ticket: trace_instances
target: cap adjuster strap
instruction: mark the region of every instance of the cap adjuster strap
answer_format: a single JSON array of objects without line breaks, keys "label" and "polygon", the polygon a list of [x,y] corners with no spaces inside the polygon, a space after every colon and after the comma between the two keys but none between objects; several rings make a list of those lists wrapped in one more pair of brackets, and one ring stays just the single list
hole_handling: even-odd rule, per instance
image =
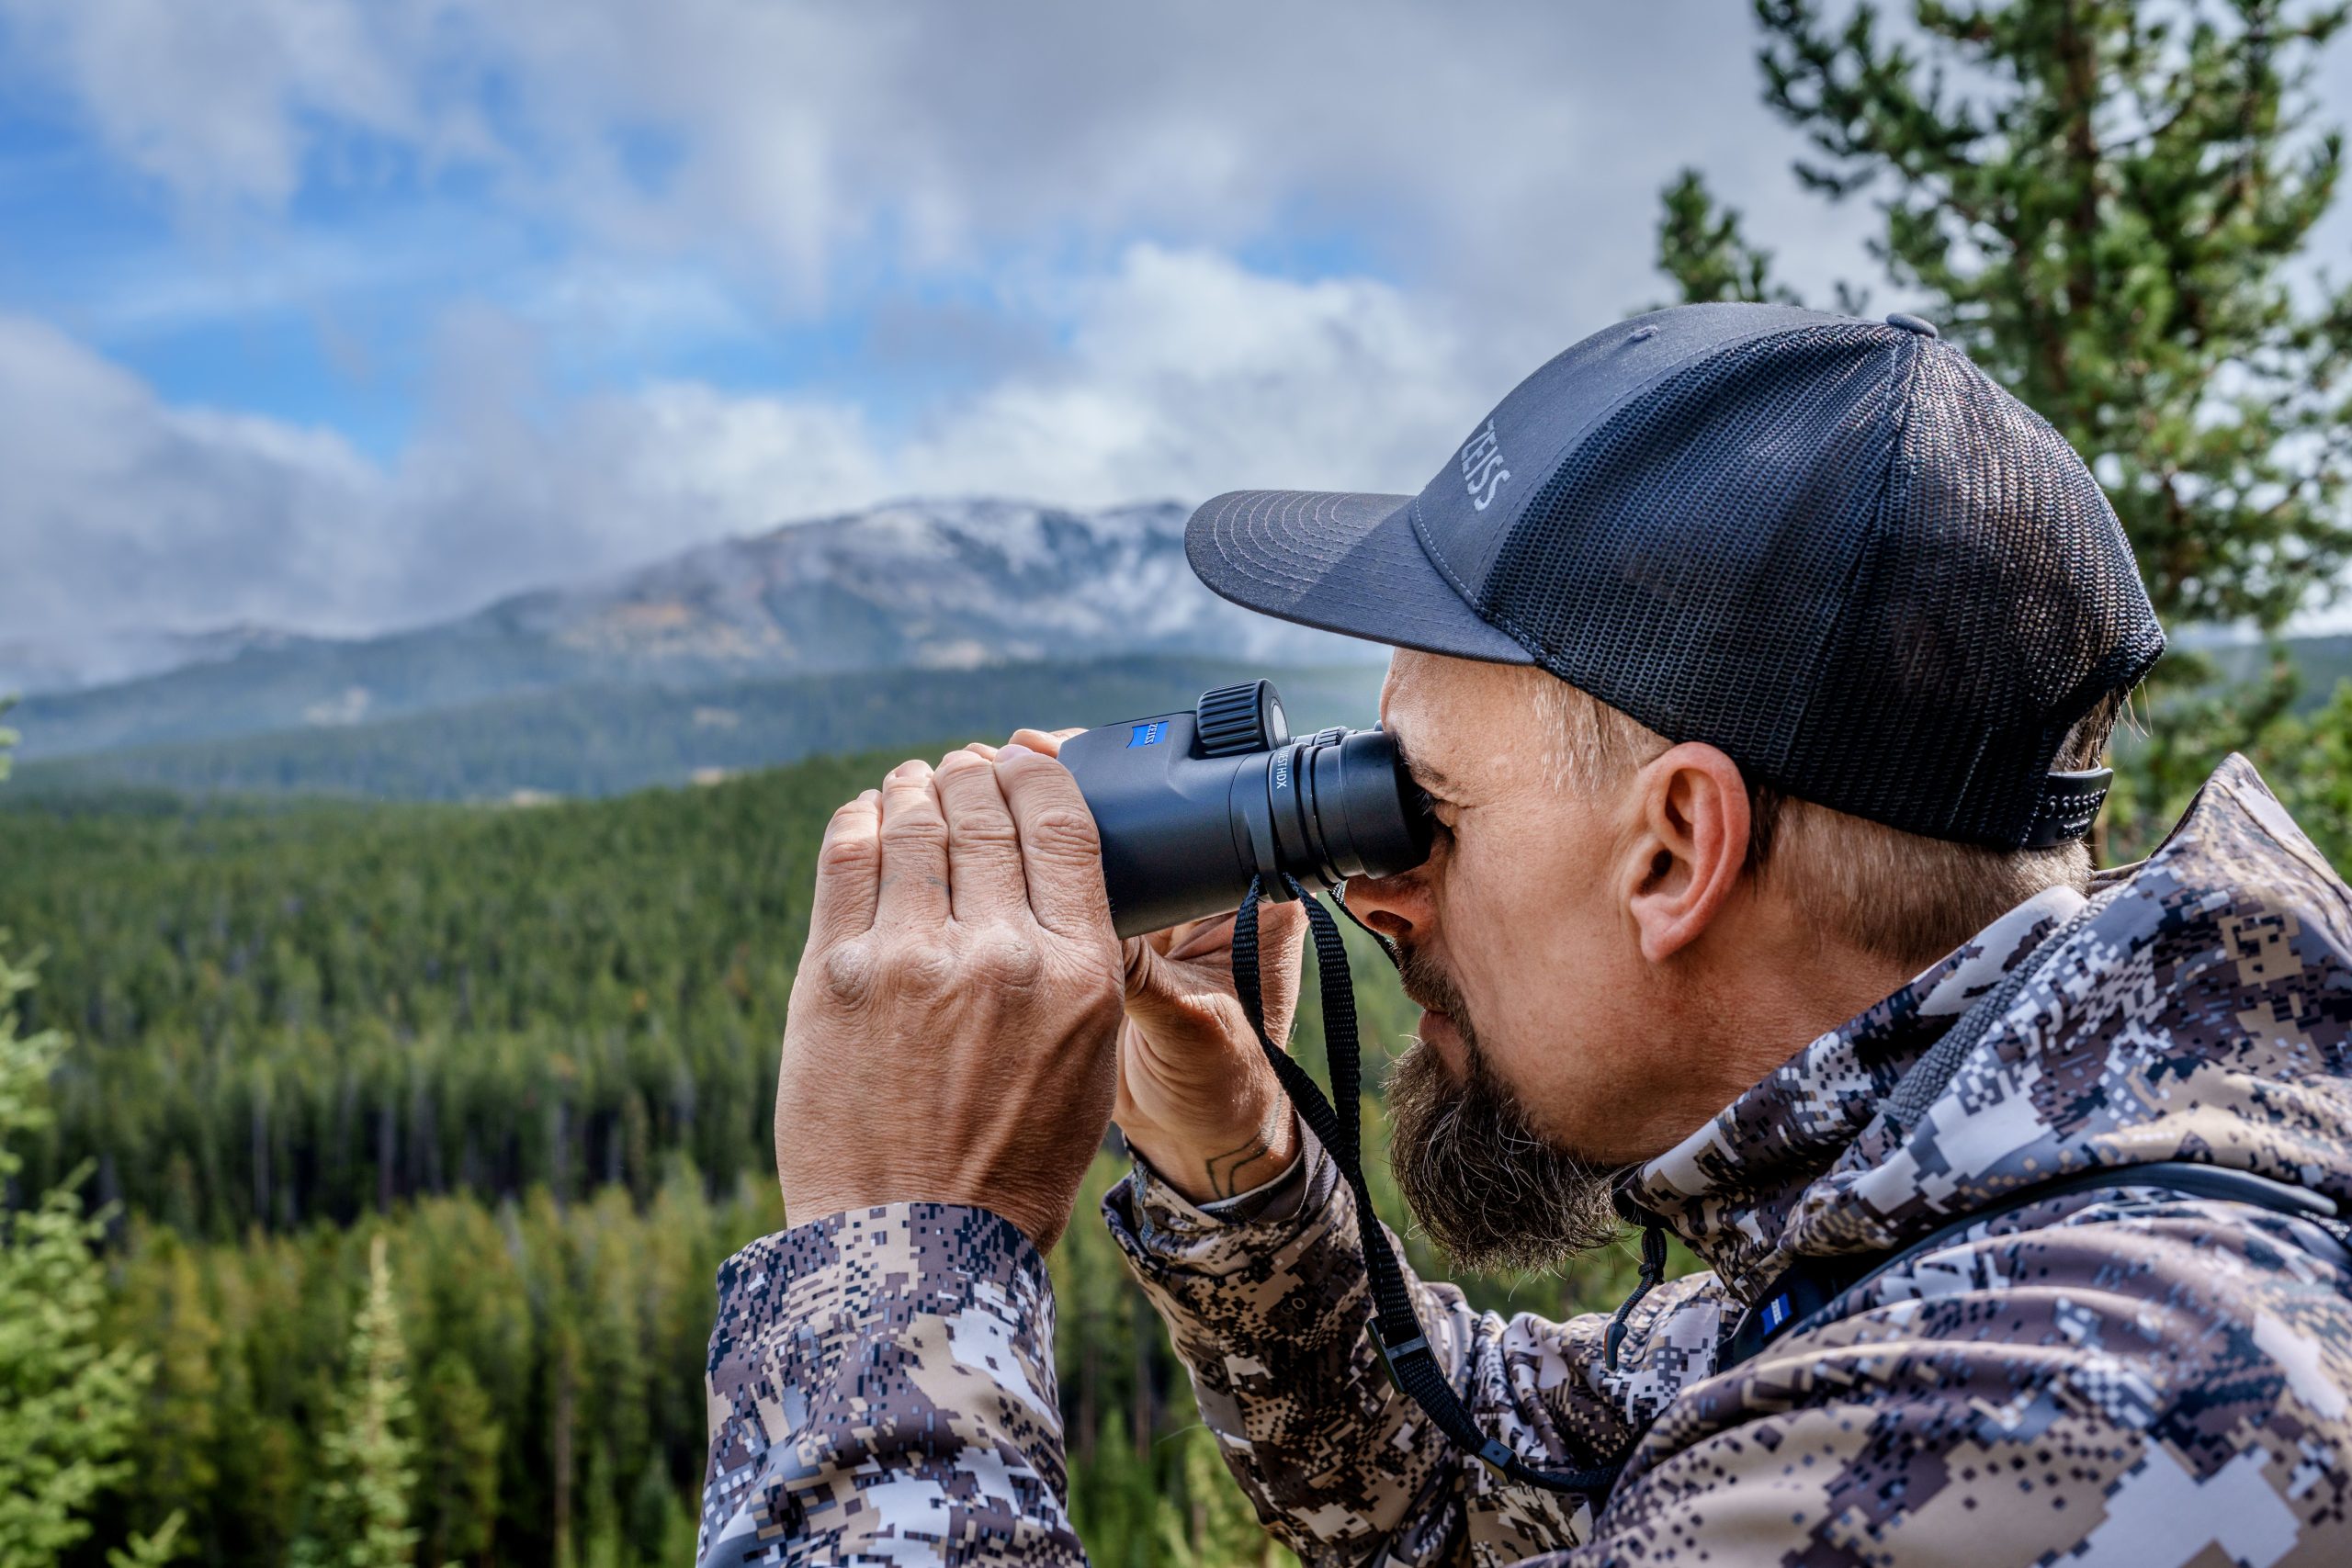
[{"label": "cap adjuster strap", "polygon": [[2087,834],[2109,792],[2114,775],[2111,769],[2103,767],[2074,772],[2052,772],[2046,775],[2023,848],[2048,848],[2081,839]]},{"label": "cap adjuster strap", "polygon": [[1619,1466],[1555,1471],[1531,1467],[1503,1442],[1484,1433],[1452,1382],[1424,1333],[1400,1263],[1374,1208],[1361,1163],[1360,1052],[1351,976],[1338,924],[1325,906],[1289,874],[1281,874],[1285,890],[1306,908],[1315,948],[1332,1094],[1328,1097],[1306,1069],[1271,1039],[1265,1028],[1260,964],[1258,905],[1264,892],[1254,875],[1236,919],[1231,957],[1237,993],[1257,1038],[1301,1122],[1320,1142],[1353,1196],[1371,1308],[1368,1337],[1392,1383],[1421,1409],[1448,1438],[1510,1481],[1554,1491],[1589,1494],[1597,1511],[1614,1483]]}]

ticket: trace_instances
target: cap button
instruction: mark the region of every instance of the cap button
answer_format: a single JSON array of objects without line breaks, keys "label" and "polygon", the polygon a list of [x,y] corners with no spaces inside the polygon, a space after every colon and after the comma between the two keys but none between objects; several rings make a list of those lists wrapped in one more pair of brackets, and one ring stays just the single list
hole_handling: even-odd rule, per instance
[{"label": "cap button", "polygon": [[1915,314],[1898,311],[1890,314],[1884,319],[1889,325],[1929,338],[1936,338],[1940,334],[1933,323]]}]

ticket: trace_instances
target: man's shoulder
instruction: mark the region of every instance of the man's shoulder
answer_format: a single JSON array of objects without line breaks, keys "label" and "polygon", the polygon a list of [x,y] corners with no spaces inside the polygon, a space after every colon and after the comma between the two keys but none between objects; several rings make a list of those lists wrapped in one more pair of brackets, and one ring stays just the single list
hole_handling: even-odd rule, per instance
[{"label": "man's shoulder", "polygon": [[2055,1551],[2095,1540],[2134,1562],[2150,1520],[2251,1532],[2219,1541],[2225,1554],[2264,1561],[2339,1538],[2352,1471],[2352,1279],[2327,1227],[2247,1206],[2142,1189],[2079,1195],[1981,1227],[1868,1284],[1843,1316],[1775,1344],[1740,1367],[1696,1384],[1661,1416],[1636,1456],[1603,1537],[1632,1541],[1701,1510],[1736,1510],[1724,1487],[1768,1485],[1799,1539],[1821,1545],[1866,1538],[1900,1562],[1907,1541],[1928,1542],[1951,1530],[1988,1529],[1986,1560],[2005,1560],[2000,1537]]}]

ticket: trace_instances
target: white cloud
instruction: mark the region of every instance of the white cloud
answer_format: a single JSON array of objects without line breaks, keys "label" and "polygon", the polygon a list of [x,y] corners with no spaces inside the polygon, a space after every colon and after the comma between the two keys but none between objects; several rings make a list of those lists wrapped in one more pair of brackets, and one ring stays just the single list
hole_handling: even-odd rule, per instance
[{"label": "white cloud", "polygon": [[[1657,290],[1646,267],[1656,189],[1684,162],[1704,162],[1727,190],[1786,214],[1805,207],[1784,173],[1796,141],[1758,106],[1747,8],[1723,0],[1571,8],[1532,0],[1434,6],[1416,0],[1362,0],[1344,7],[1218,0],[1160,7],[1049,0],[1005,6],[576,0],[0,0],[23,52],[80,104],[108,145],[191,205],[284,206],[304,180],[365,186],[381,147],[488,174],[504,200],[622,252],[714,254],[789,309],[811,310],[876,265],[916,275],[997,267],[1007,254],[1122,245],[1136,234],[1225,248],[1318,223],[1371,237],[1391,261],[1505,325],[1554,333],[1561,320],[1609,314]],[[1851,262],[1863,213],[1766,221],[1801,275]]]},{"label": "white cloud", "polygon": [[164,404],[143,384],[40,322],[0,314],[0,473],[6,473],[7,503],[0,509],[0,622],[12,637],[72,634],[99,623],[139,628],[156,617],[182,618],[195,571],[209,618],[220,622],[285,614],[299,605],[329,616],[350,602],[345,587],[379,548],[380,478],[337,436],[262,419]]},{"label": "white cloud", "polygon": [[1136,245],[1072,300],[1069,351],[944,405],[914,433],[885,438],[855,405],[663,381],[628,394],[550,403],[532,368],[536,338],[517,321],[478,310],[453,318],[437,350],[441,384],[427,427],[394,464],[376,465],[334,434],[165,403],[129,374],[41,323],[0,315],[0,470],[10,474],[10,503],[0,511],[0,622],[13,637],[61,637],[94,626],[186,629],[195,604],[206,624],[239,619],[346,631],[459,611],[505,592],[650,558],[698,541],[906,493],[1001,493],[1091,504],[1260,484],[1419,489],[1476,412],[1504,389],[1481,383],[1453,329],[1387,285],[1353,278],[1304,283],[1253,274],[1212,253]]},{"label": "white cloud", "polygon": [[1115,274],[1088,288],[1068,361],[997,385],[950,412],[899,456],[899,473],[911,487],[942,492],[966,488],[1058,496],[1096,504],[1160,493],[1193,497],[1247,486],[1419,489],[1471,420],[1507,388],[1480,382],[1456,333],[1429,307],[1384,284],[1353,278],[1299,283],[1251,274],[1215,253],[1130,248]]},{"label": "white cloud", "polygon": [[116,155],[193,203],[226,202],[283,206],[299,189],[319,128],[329,123],[380,137],[435,160],[487,154],[494,146],[471,96],[446,96],[436,90],[458,8],[435,1],[380,7],[337,0],[213,0],[198,6],[159,0],[9,0],[0,10],[22,62],[64,83],[84,106],[98,136]]},{"label": "white cloud", "polygon": [[[1346,6],[1210,0],[1178,6],[797,0],[0,0],[6,75],[63,96],[113,154],[170,193],[197,231],[232,230],[220,262],[86,318],[102,333],[336,295],[333,321],[364,319],[374,278],[422,276],[453,309],[419,438],[395,459],[371,460],[332,434],[164,403],[122,370],[48,328],[0,316],[1,628],[247,618],[346,628],[456,610],[521,585],[647,558],[684,543],[900,492],[987,491],[1089,503],[1265,483],[1417,489],[1480,411],[1557,348],[1665,288],[1649,272],[1657,191],[1683,164],[1699,164],[1808,293],[1860,274],[1868,208],[1824,209],[1786,176],[1798,141],[1758,106],[1747,7],[1730,0],[1566,7],[1543,0],[1358,0]],[[943,291],[1006,330],[967,333],[945,397],[914,423],[816,383],[763,396],[671,380],[573,400],[531,366],[652,360],[684,339],[746,341],[854,298],[876,320],[932,308]],[[539,270],[481,279],[437,231],[372,219],[366,192],[451,171]],[[295,211],[314,190],[335,192],[356,215],[324,234]],[[2352,91],[2352,43],[2333,51],[2323,89],[2339,106]]]}]

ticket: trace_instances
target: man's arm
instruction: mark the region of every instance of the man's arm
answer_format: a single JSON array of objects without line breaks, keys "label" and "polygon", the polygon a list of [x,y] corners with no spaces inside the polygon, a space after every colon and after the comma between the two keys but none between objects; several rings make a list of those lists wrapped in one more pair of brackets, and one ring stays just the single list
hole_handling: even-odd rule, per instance
[{"label": "man's arm", "polygon": [[833,816],[821,848],[807,947],[795,976],[777,1080],[777,1172],[787,1214],[804,1224],[746,1248],[721,1271],[721,1314],[708,1362],[711,1434],[701,1554],[705,1562],[1080,1561],[1065,1509],[1067,1488],[1051,1361],[1052,1303],[1041,1255],[1064,1229],[1114,1096],[1122,971],[1091,818],[1068,771],[1033,750],[1013,748],[906,763]]},{"label": "man's arm", "polygon": [[1053,1360],[1053,1303],[1043,1258],[1014,1225],[986,1210],[934,1203],[896,1203],[817,1221],[752,1244],[720,1269],[720,1308],[707,1370],[711,1436],[697,1562],[706,1568],[775,1562],[1081,1564],[1085,1555],[1067,1518],[1067,1481]]},{"label": "man's arm", "polygon": [[[1363,1330],[1369,1312],[1352,1196],[1313,1142],[1291,1177],[1215,1214],[1202,1210],[1143,1168],[1105,1198],[1109,1224],[1191,1371],[1203,1416],[1268,1528],[1308,1562],[1453,1561],[1473,1551],[1486,1562],[1511,1562],[1590,1539],[1593,1513],[1586,1498],[1504,1484],[1485,1465],[1457,1449],[1389,1382]],[[1434,1348],[1482,1427],[1537,1465],[1585,1467],[1622,1461],[1655,1408],[1712,1367],[1721,1294],[1712,1276],[1694,1276],[1654,1290],[1634,1314],[1616,1373],[1600,1366],[1606,1319],[1592,1315],[1564,1323],[1476,1312],[1453,1286],[1414,1281],[1417,1308]]]}]

